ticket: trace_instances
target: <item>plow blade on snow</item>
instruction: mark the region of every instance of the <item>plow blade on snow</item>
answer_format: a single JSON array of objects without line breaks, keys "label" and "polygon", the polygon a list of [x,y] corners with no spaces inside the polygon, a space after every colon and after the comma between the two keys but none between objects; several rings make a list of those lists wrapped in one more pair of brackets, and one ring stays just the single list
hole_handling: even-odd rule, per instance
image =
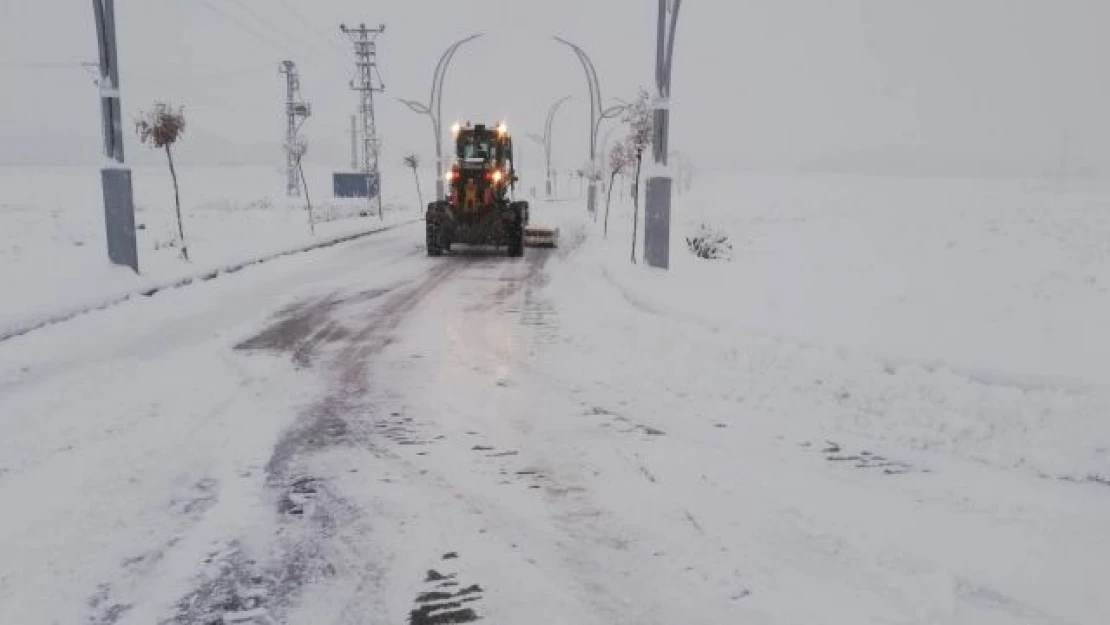
[{"label": "plow blade on snow", "polygon": [[526,247],[548,248],[557,248],[558,228],[538,226],[529,226],[524,229],[524,238]]}]

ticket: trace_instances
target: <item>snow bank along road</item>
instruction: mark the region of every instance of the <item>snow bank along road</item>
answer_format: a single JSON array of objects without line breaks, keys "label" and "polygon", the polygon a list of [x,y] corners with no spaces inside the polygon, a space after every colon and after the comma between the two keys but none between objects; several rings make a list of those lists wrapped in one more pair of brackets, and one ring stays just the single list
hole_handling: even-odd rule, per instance
[{"label": "snow bank along road", "polygon": [[1110,491],[1105,481],[1106,446],[1075,444],[1067,425],[1105,417],[1106,397],[1094,391],[1010,387],[756,335],[727,332],[666,316],[601,271],[588,238],[564,229],[561,250],[529,250],[524,260],[471,254],[450,258],[425,258],[419,227],[407,227],[309,255],[284,259],[160,297],[100,312],[0,344],[0,624],[437,623],[790,623],[1096,624],[1110,622],[1110,599],[1102,589],[1110,571]]}]

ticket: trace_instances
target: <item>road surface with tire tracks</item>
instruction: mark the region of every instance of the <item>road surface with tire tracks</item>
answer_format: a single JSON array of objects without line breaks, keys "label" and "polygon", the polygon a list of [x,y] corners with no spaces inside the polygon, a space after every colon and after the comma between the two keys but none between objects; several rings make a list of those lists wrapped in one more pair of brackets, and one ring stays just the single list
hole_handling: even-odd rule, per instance
[{"label": "road surface with tire tracks", "polygon": [[[840,414],[851,397],[821,380],[853,380],[845,359],[828,351],[756,337],[739,337],[663,315],[582,260],[583,237],[564,231],[559,250],[529,249],[523,259],[475,251],[428,259],[420,223],[303,256],[286,258],[146,300],[129,302],[0,344],[0,623],[117,625],[251,623],[327,624],[550,623],[789,623],[812,622],[1078,623],[1108,607],[1088,583],[1052,584],[1068,573],[1092,581],[1108,575],[1105,485],[1064,482],[832,429],[819,415]],[[890,371],[884,383],[944,402],[948,386]],[[1062,401],[1056,395],[1025,395],[1026,401]]]}]

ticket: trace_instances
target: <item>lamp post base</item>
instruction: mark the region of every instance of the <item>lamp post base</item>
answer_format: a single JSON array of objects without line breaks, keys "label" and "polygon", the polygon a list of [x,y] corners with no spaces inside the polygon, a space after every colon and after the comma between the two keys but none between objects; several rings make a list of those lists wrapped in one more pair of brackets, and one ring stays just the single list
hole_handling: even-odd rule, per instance
[{"label": "lamp post base", "polygon": [[650,177],[647,181],[645,200],[644,257],[648,265],[656,268],[669,269],[669,260],[672,182],[671,177]]},{"label": "lamp post base", "polygon": [[108,255],[113,264],[129,266],[134,272],[139,273],[132,182],[130,168],[106,168],[101,170],[102,183],[105,211],[105,221]]}]

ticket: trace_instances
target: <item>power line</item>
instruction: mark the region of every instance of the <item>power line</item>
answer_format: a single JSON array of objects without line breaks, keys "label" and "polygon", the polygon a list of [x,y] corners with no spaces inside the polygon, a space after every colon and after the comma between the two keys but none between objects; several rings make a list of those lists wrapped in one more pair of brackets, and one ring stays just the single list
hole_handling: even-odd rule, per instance
[{"label": "power line", "polygon": [[95,63],[87,62],[71,61],[73,62],[27,62],[15,63],[11,62],[5,63],[0,63],[0,69],[12,70],[35,69],[79,69],[85,66],[95,65]]},{"label": "power line", "polygon": [[179,83],[185,81],[204,81],[238,77],[272,71],[273,63],[268,63],[243,68],[216,72],[188,75],[164,75],[154,76],[128,73],[128,80],[148,83],[161,83],[166,82]]},{"label": "power line", "polygon": [[[226,19],[260,41],[282,52],[285,57],[299,56],[297,51],[285,44],[277,41],[266,33],[265,29],[257,27],[252,23],[220,6],[214,4],[209,0],[199,0],[204,7]],[[318,67],[325,71],[338,73],[342,71],[333,59],[325,57],[315,49],[311,49],[315,57],[323,61]],[[278,39],[282,38],[279,32]],[[284,39],[289,39],[287,34]]]},{"label": "power line", "polygon": [[325,41],[330,45],[334,46],[337,51],[341,51],[345,56],[346,52],[346,48],[327,33],[312,26],[311,21],[292,4],[287,0],[277,0],[295,19],[309,27]]},{"label": "power line", "polygon": [[207,0],[199,0],[203,6],[229,20],[238,26],[243,30],[263,42],[275,47],[283,52],[288,53],[295,52],[283,44],[277,42],[262,34],[233,14]]},{"label": "power line", "polygon": [[296,40],[308,47],[314,54],[321,54],[321,50],[311,43],[295,34],[277,26],[266,18],[261,15],[242,0],[229,0],[232,2],[256,20],[260,24],[264,26],[268,29],[284,37]]}]

